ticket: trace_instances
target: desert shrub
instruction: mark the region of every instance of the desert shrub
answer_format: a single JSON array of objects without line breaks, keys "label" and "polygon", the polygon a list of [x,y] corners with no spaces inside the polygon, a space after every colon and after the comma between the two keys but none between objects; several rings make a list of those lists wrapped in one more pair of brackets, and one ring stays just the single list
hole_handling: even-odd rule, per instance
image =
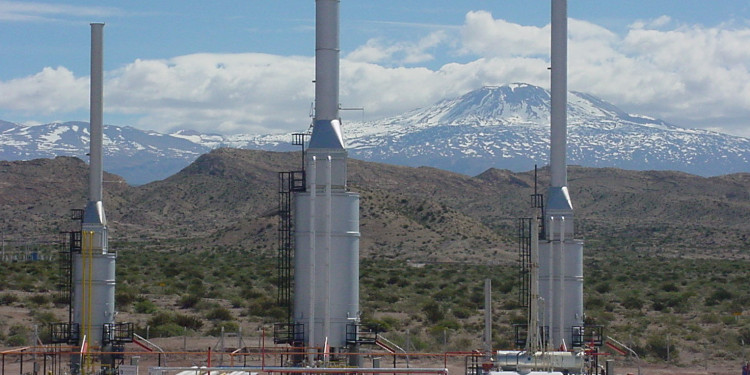
[{"label": "desert shrub", "polygon": [[203,325],[202,320],[196,317],[177,313],[159,312],[151,317],[147,323],[150,327],[150,335],[153,337],[166,337],[182,335],[185,328],[193,330],[199,330]]},{"label": "desert shrub", "polygon": [[585,300],[585,305],[587,309],[601,308],[604,306],[605,302],[602,298],[598,297],[590,296]]},{"label": "desert shrub", "polygon": [[10,305],[14,303],[18,302],[19,298],[15,295],[10,293],[5,293],[1,295],[0,296],[0,305]]},{"label": "desert shrub", "polygon": [[240,296],[245,299],[255,299],[259,298],[263,296],[263,293],[251,287],[246,287],[245,289],[244,287],[240,293]]},{"label": "desert shrub", "polygon": [[64,293],[55,293],[52,298],[52,300],[53,304],[57,307],[65,306],[70,303],[68,294]]},{"label": "desert shrub", "polygon": [[29,296],[27,300],[30,304],[37,306],[42,306],[46,305],[51,302],[51,298],[48,296],[44,294],[35,294],[30,296]]},{"label": "desert shrub", "polygon": [[174,315],[174,322],[180,326],[196,331],[202,328],[204,323],[203,320],[196,316],[178,313]]},{"label": "desert shrub", "polygon": [[214,324],[214,325],[208,332],[208,336],[219,336],[221,333],[223,327],[224,332],[239,332],[239,326],[236,322],[232,321],[222,321]]},{"label": "desert shrub", "polygon": [[230,297],[230,302],[233,308],[239,308],[244,307],[245,303],[245,301],[241,298],[236,296],[231,298]]},{"label": "desert shrub", "polygon": [[720,318],[717,314],[713,313],[707,313],[700,316],[700,322],[706,324],[715,324],[720,322]]},{"label": "desert shrub", "polygon": [[422,310],[426,317],[429,322],[434,324],[443,319],[444,319],[444,313],[441,307],[437,302],[433,301],[429,301],[422,306]]},{"label": "desert shrub", "polygon": [[5,341],[5,345],[13,347],[14,346],[21,346],[28,345],[28,341],[29,332],[27,327],[20,325],[14,325],[9,328],[8,335]]},{"label": "desert shrub", "polygon": [[452,300],[455,297],[456,293],[450,289],[446,288],[438,291],[432,295],[433,299],[439,301],[443,301],[443,302]]},{"label": "desert shrub", "polygon": [[189,294],[182,296],[178,302],[180,307],[184,309],[192,308],[199,304],[199,302],[201,302],[202,297],[199,296],[194,294]]},{"label": "desert shrub", "polygon": [[152,301],[144,299],[135,303],[134,308],[136,313],[149,314],[155,313],[158,309],[157,307]]},{"label": "desert shrub", "polygon": [[45,325],[51,323],[59,322],[59,319],[52,312],[48,311],[35,311],[32,315],[35,321],[39,323],[40,324]]},{"label": "desert shrub", "polygon": [[206,289],[204,284],[202,280],[197,278],[195,278],[190,281],[190,285],[188,287],[188,292],[193,295],[195,295],[201,297],[205,296],[206,292]]},{"label": "desert shrub", "polygon": [[718,304],[726,300],[730,300],[733,296],[733,294],[725,289],[721,287],[715,289],[713,293],[708,297],[706,298],[705,305],[708,306],[713,306]]},{"label": "desert shrub", "polygon": [[630,295],[626,297],[625,297],[622,302],[622,306],[628,309],[634,309],[632,310],[641,309],[643,306],[643,302],[638,296],[634,295]]},{"label": "desert shrub", "polygon": [[115,296],[115,300],[116,306],[121,309],[131,305],[135,301],[137,296],[135,292],[129,288],[123,288],[121,287],[116,290]]},{"label": "desert shrub", "polygon": [[285,318],[287,313],[285,309],[277,305],[275,300],[267,296],[263,296],[250,303],[248,310],[249,315],[261,317],[267,317],[275,319],[280,319]]},{"label": "desert shrub", "polygon": [[662,360],[667,360],[669,356],[670,361],[678,357],[678,351],[673,342],[674,340],[670,342],[665,334],[655,334],[648,337],[646,342],[646,346],[647,352],[651,353],[655,357]]},{"label": "desert shrub", "polygon": [[599,293],[607,293],[611,291],[611,287],[609,283],[607,282],[601,282],[595,286],[595,290]]},{"label": "desert shrub", "polygon": [[471,311],[465,308],[461,307],[457,307],[452,310],[452,312],[455,317],[459,319],[464,319],[468,318],[472,315]]},{"label": "desert shrub", "polygon": [[206,318],[213,321],[217,320],[224,321],[229,321],[234,319],[231,313],[227,308],[223,307],[215,307],[206,313]]},{"label": "desert shrub", "polygon": [[5,344],[10,347],[23,346],[27,345],[28,341],[28,338],[24,335],[11,335],[5,340]]},{"label": "desert shrub", "polygon": [[151,317],[148,321],[147,324],[150,326],[156,326],[163,325],[168,323],[173,322],[173,317],[170,313],[164,312],[159,312]]},{"label": "desert shrub", "polygon": [[184,328],[173,322],[171,322],[164,324],[150,327],[150,337],[168,337],[179,336],[184,333]]}]

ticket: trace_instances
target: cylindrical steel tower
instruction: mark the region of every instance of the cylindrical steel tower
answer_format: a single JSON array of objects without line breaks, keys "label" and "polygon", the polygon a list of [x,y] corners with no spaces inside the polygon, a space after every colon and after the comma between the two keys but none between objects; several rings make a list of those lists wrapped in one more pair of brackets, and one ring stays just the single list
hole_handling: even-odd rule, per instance
[{"label": "cylindrical steel tower", "polygon": [[108,250],[107,223],[102,200],[102,166],[103,90],[103,23],[91,23],[91,85],[90,108],[90,140],[89,195],[83,218],[81,251],[72,254],[73,295],[72,303],[73,315],[73,323],[79,326],[79,339],[93,349],[102,348],[103,326],[114,322],[115,266],[116,254]]},{"label": "cylindrical steel tower", "polygon": [[546,241],[539,242],[539,293],[544,302],[544,310],[540,312],[540,320],[547,327],[549,334],[549,344],[554,349],[564,346],[571,347],[574,327],[583,326],[583,279],[582,266],[583,242],[574,238],[574,213],[567,185],[566,149],[567,139],[567,0],[551,0],[551,118],[550,157],[551,183],[546,195],[545,218]]},{"label": "cylindrical steel tower", "polygon": [[294,321],[305,326],[305,346],[323,348],[327,346],[335,350],[347,346],[347,325],[358,323],[359,303],[359,195],[347,191],[346,151],[341,131],[339,115],[339,0],[316,0],[316,43],[315,112],[312,135],[306,155],[306,192],[295,194],[295,258]]}]

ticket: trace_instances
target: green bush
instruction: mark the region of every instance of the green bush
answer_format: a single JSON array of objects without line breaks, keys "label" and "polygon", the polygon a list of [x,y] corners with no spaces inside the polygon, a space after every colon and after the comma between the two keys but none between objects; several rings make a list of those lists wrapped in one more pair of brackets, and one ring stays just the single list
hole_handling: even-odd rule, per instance
[{"label": "green bush", "polygon": [[176,313],[173,318],[175,323],[182,327],[186,327],[189,329],[196,331],[202,328],[204,323],[203,320],[196,316],[192,315],[180,314]]},{"label": "green bush", "polygon": [[213,321],[219,320],[222,321],[228,321],[233,320],[232,313],[227,308],[221,307],[215,307],[206,314],[206,318]]},{"label": "green bush", "polygon": [[603,299],[599,297],[592,296],[590,296],[585,300],[585,304],[584,304],[587,309],[599,309],[604,307],[605,303],[604,299]]},{"label": "green bush", "polygon": [[611,287],[609,283],[607,282],[601,282],[595,286],[595,290],[599,293],[607,293],[611,291]]},{"label": "green bush", "polygon": [[628,309],[630,309],[637,310],[642,308],[643,306],[643,302],[638,296],[634,295],[630,295],[626,297],[625,297],[622,302],[622,306]]},{"label": "green bush", "polygon": [[184,333],[184,328],[173,322],[171,322],[164,324],[150,327],[150,337],[168,337],[179,336]]},{"label": "green bush", "polygon": [[422,310],[426,317],[429,322],[434,324],[443,319],[444,319],[444,313],[441,307],[436,301],[430,301],[422,306]]},{"label": "green bush", "polygon": [[726,300],[732,299],[733,295],[732,293],[721,287],[719,287],[708,297],[706,298],[705,303],[706,306],[714,306]]},{"label": "green bush", "polygon": [[160,312],[151,317],[147,323],[150,327],[150,332],[153,337],[165,337],[181,335],[183,334],[185,328],[196,331],[200,329],[203,325],[203,321],[201,319],[194,316],[176,313]]},{"label": "green bush", "polygon": [[666,359],[675,360],[678,356],[678,351],[674,344],[674,340],[668,341],[666,334],[655,334],[648,337],[646,344],[646,348],[647,352],[652,354],[655,357],[662,360],[668,360]]},{"label": "green bush", "polygon": [[11,335],[5,340],[5,344],[8,346],[13,347],[20,346],[24,346],[28,344],[28,340],[26,336],[24,335]]},{"label": "green bush", "polygon": [[453,315],[457,318],[460,319],[465,319],[469,318],[472,314],[473,313],[469,310],[465,308],[461,307],[457,307],[452,310]]},{"label": "green bush", "polygon": [[179,301],[179,304],[181,308],[186,309],[195,307],[202,299],[200,296],[192,294],[189,294],[182,296]]},{"label": "green bush", "polygon": [[173,322],[173,315],[167,312],[159,312],[151,317],[148,321],[147,324],[150,326],[156,326],[163,325],[168,323]]},{"label": "green bush", "polygon": [[230,298],[230,302],[233,308],[240,308],[245,306],[245,302],[242,298],[238,297],[235,296],[235,297]]},{"label": "green bush", "polygon": [[158,309],[157,307],[152,301],[144,299],[135,303],[134,308],[136,313],[147,314],[151,314],[155,313]]},{"label": "green bush", "polygon": [[8,331],[8,336],[5,342],[6,345],[11,347],[28,345],[28,340],[29,332],[27,327],[17,324],[10,327]]},{"label": "green bush", "polygon": [[251,299],[256,299],[261,297],[264,295],[262,292],[255,289],[251,287],[246,287],[245,289],[244,287],[240,293],[241,297],[248,300]]},{"label": "green bush", "polygon": [[228,332],[239,332],[239,326],[236,322],[230,321],[221,321],[223,322],[218,322],[206,333],[210,336],[219,336],[221,333],[223,327],[225,333]]},{"label": "green bush", "polygon": [[275,300],[267,296],[263,296],[250,303],[248,310],[249,315],[253,316],[262,317],[267,317],[275,319],[281,319],[286,317],[287,313],[285,308],[278,306]]}]

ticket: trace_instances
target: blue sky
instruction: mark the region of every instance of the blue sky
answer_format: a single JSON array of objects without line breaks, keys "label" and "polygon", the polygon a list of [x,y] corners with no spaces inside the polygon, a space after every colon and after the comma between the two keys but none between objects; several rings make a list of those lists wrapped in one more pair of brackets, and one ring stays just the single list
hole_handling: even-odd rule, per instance
[{"label": "blue sky", "polygon": [[[105,22],[105,123],[165,131],[187,128],[208,132],[230,133],[263,133],[305,129],[309,123],[309,107],[313,98],[314,0],[176,1],[67,1],[45,2],[0,1],[0,119],[26,124],[88,119],[89,22]],[[598,95],[629,112],[661,118],[681,126],[707,128],[750,137],[750,5],[747,1],[665,0],[569,0],[569,89]],[[549,0],[341,0],[341,41],[342,55],[341,100],[344,107],[365,107],[365,120],[391,116],[487,85],[521,81],[548,87]],[[345,122],[361,120],[362,116],[343,113]]]}]

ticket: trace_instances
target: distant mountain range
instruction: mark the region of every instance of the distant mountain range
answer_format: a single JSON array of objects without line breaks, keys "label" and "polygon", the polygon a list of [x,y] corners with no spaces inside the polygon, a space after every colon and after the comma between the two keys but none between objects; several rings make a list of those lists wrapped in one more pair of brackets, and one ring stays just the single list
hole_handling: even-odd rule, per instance
[{"label": "distant mountain range", "polygon": [[[376,121],[344,123],[344,132],[350,156],[358,159],[410,166],[429,166],[474,176],[492,167],[521,171],[547,164],[549,143],[549,91],[537,86],[518,83],[494,87],[484,87],[456,98],[443,100],[430,107],[417,109],[397,116]],[[682,128],[647,116],[628,114],[611,104],[588,94],[571,92],[568,98],[568,163],[594,167],[613,167],[635,170],[675,170],[705,176],[750,171],[750,139],[704,130]],[[200,155],[216,148],[227,147],[281,151],[295,150],[289,134],[227,136],[184,130],[169,134],[105,125],[105,170],[123,176],[129,183],[140,184],[168,177],[188,165]],[[0,158],[7,160],[24,160],[64,155],[84,158],[88,148],[88,124],[79,122],[56,123],[34,126],[26,126],[0,121]]]}]

